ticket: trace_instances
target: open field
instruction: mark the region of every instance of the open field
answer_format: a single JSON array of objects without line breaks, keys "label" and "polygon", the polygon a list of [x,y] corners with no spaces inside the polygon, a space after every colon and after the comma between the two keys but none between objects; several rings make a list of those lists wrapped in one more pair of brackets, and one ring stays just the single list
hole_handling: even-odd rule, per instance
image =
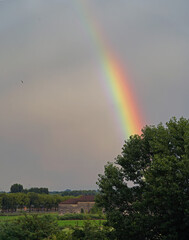
[{"label": "open field", "polygon": [[[4,216],[0,215],[0,222],[9,221],[15,220],[24,216],[23,214],[21,215],[13,215],[9,214],[11,215],[7,214],[9,215],[2,215]],[[57,218],[58,214],[59,213],[49,213],[51,214],[47,213],[38,213],[38,215],[42,215],[47,214],[53,216]],[[37,213],[29,213],[31,214],[27,214],[30,215],[35,214]]]},{"label": "open field", "polygon": [[[95,225],[101,225],[107,220],[58,220],[57,218],[58,225],[61,227],[68,227],[73,226],[71,227],[77,226],[82,227],[86,221],[91,221],[89,222]],[[0,223],[6,222],[8,221],[12,221],[23,217],[23,215],[19,215],[21,216],[0,216]],[[49,214],[52,215],[56,218],[58,217],[58,214]],[[42,215],[41,213],[40,215]]]},{"label": "open field", "polygon": [[22,216],[0,216],[0,222],[2,222],[14,220],[19,218]]}]

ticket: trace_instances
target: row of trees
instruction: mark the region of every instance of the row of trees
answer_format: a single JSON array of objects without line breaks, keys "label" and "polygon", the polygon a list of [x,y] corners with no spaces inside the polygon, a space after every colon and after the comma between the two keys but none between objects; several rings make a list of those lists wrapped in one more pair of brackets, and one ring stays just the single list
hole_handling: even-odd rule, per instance
[{"label": "row of trees", "polygon": [[93,195],[93,196],[97,195],[98,191],[96,190],[66,190],[60,193],[62,194],[60,195],[65,196],[73,196],[88,195]]},{"label": "row of trees", "polygon": [[26,193],[31,192],[42,194],[44,193],[45,194],[49,194],[48,188],[43,188],[33,187],[29,189],[25,189],[24,190],[23,185],[16,183],[12,185],[10,189],[10,192],[13,193],[17,193],[22,192]]},{"label": "row of trees", "polygon": [[68,189],[64,191],[57,191],[49,192],[48,188],[37,187],[33,187],[29,189],[25,189],[24,190],[23,185],[16,183],[12,185],[10,189],[10,193],[16,193],[20,192],[27,193],[32,192],[42,194],[58,194],[62,196],[72,196],[89,195],[97,195],[98,191],[96,190],[72,190]]},{"label": "row of trees", "polygon": [[53,210],[51,209],[57,210],[58,206],[59,203],[66,200],[66,199],[70,198],[69,196],[63,197],[59,195],[49,195],[45,194],[29,193],[4,193],[0,194],[0,208],[2,212],[6,211],[10,211],[12,212],[18,210],[18,209],[23,210],[23,208],[25,208],[29,209],[29,211],[37,210],[38,211],[42,210],[44,211]]}]

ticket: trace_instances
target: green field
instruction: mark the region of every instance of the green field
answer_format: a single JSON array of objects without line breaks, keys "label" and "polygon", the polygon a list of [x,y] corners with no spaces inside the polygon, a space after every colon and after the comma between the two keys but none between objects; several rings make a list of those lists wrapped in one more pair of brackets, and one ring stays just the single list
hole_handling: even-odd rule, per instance
[{"label": "green field", "polygon": [[0,222],[2,222],[14,220],[19,218],[23,216],[0,216]]},{"label": "green field", "polygon": [[[77,226],[82,227],[86,221],[88,221],[93,224],[96,225],[101,225],[107,220],[57,220],[59,226],[62,227],[68,227],[73,226],[71,227]],[[8,221],[12,221],[22,217],[24,216],[0,216],[0,223],[6,222]],[[56,217],[54,218],[57,218],[58,214],[50,214]]]},{"label": "green field", "polygon": [[[4,216],[0,216],[0,222],[10,221],[15,220],[24,216],[25,215],[6,215]],[[57,218],[58,214],[56,213],[50,213],[52,214],[46,213],[39,213],[38,215],[48,214]],[[29,214],[27,215],[32,215],[33,213]]]}]

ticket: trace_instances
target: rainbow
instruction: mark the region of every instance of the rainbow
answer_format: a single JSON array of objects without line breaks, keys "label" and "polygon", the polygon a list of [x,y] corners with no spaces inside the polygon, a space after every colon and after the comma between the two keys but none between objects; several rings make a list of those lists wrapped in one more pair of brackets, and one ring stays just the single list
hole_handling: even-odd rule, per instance
[{"label": "rainbow", "polygon": [[103,73],[103,80],[109,91],[111,99],[116,106],[116,114],[123,133],[124,137],[128,137],[134,134],[140,134],[143,126],[143,122],[136,99],[137,99],[129,83],[129,79],[123,69],[120,62],[113,53],[113,50],[109,46],[108,41],[105,41],[104,33],[100,29],[100,27],[96,20],[92,16],[86,3],[86,1],[82,0],[75,0],[76,4],[84,23],[87,28],[89,32],[100,57],[101,68]]}]

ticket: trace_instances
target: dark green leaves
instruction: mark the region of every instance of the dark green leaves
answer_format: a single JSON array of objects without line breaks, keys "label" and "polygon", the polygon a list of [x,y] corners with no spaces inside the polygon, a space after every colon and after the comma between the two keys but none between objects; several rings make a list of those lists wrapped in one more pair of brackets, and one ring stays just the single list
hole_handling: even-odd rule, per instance
[{"label": "dark green leaves", "polygon": [[189,121],[183,118],[178,119],[172,118],[166,125],[160,124],[157,127],[153,126],[146,126],[142,131],[142,136],[135,135],[130,137],[125,143],[122,150],[122,154],[116,158],[115,164],[112,163],[105,166],[105,170],[104,175],[100,175],[98,182],[100,193],[97,199],[99,205],[105,209],[107,214],[108,224],[113,227],[115,236],[119,239],[129,239],[133,240],[156,239],[175,239],[182,240],[189,239],[189,145]]}]

